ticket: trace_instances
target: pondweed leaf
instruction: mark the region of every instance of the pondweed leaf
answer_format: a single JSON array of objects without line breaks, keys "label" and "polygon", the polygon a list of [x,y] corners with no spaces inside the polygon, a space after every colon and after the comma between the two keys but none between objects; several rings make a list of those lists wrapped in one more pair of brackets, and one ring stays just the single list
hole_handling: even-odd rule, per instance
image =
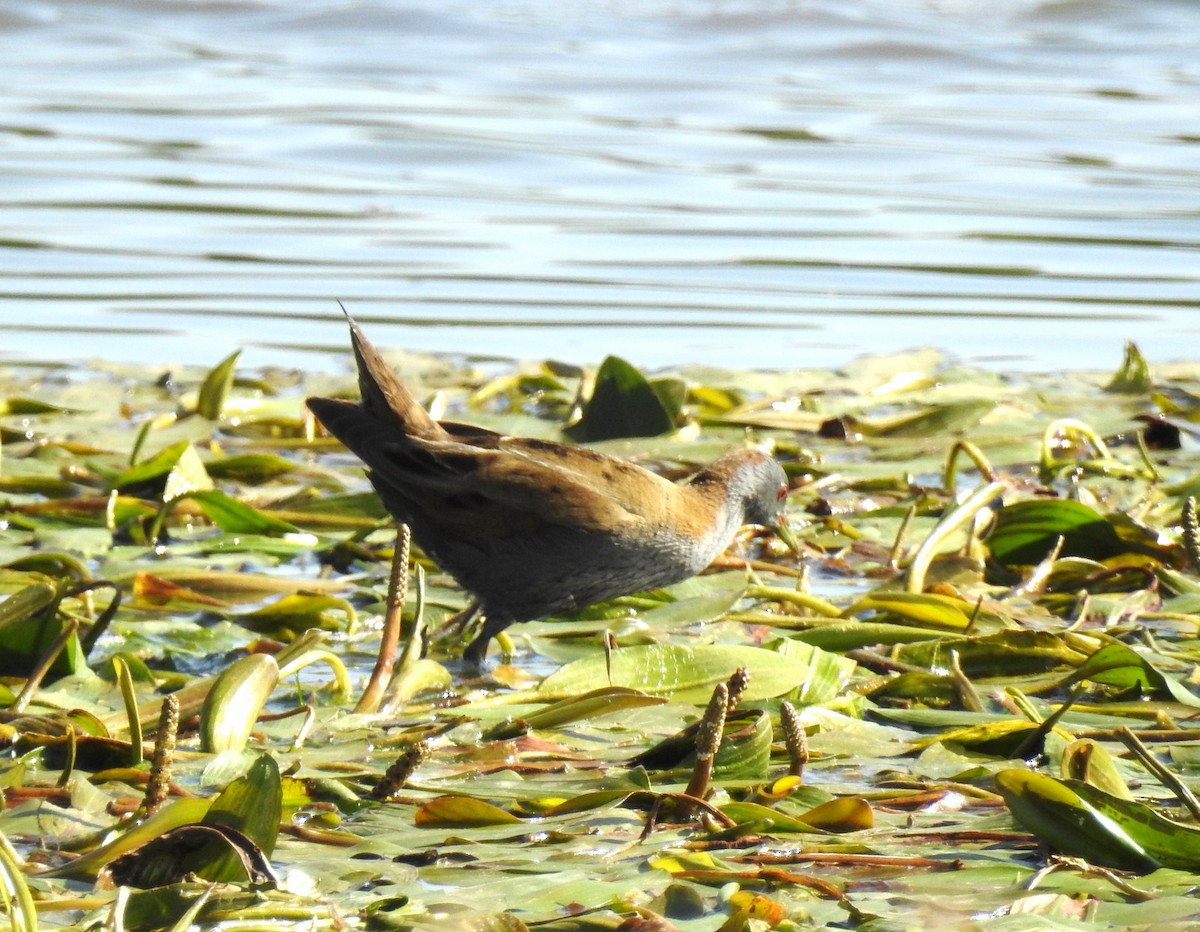
[{"label": "pondweed leaf", "polygon": [[226,398],[233,383],[236,364],[241,351],[238,350],[229,355],[209,371],[200,386],[196,409],[198,414],[206,420],[215,421],[221,417]]},{"label": "pondweed leaf", "polygon": [[[987,374],[923,351],[825,370],[724,373],[702,368],[655,380],[612,369],[599,381],[620,392],[607,420],[624,434],[650,409],[660,435],[603,440],[603,448],[678,479],[748,439],[773,452],[791,479],[788,514],[804,548],[799,559],[751,528],[741,533],[714,573],[569,615],[514,626],[506,664],[475,672],[457,662],[378,655],[395,529],[359,465],[329,441],[309,438],[303,396],[355,397],[353,377],[271,371],[230,384],[231,360],[207,374],[203,417],[191,416],[206,372],[106,369],[41,382],[27,369],[0,372],[4,397],[45,402],[0,413],[0,631],[31,620],[85,631],[91,650],[66,677],[22,634],[0,694],[0,743],[17,745],[0,769],[0,831],[16,846],[44,928],[78,924],[81,890],[96,907],[87,921],[120,920],[127,928],[362,923],[433,929],[553,924],[610,929],[664,917],[682,928],[913,926],[1056,920],[1058,911],[1110,927],[1197,922],[1195,829],[1153,810],[1174,793],[1127,757],[1113,730],[1127,725],[1164,767],[1188,780],[1199,732],[1191,727],[1200,577],[1184,543],[1183,502],[1196,492],[1200,455],[1188,441],[1200,419],[1200,366],[1130,360],[1104,392],[1110,374]],[[560,437],[582,371],[548,365],[483,380],[478,371],[405,357],[440,414],[532,437]],[[698,709],[740,667],[749,671],[749,689],[725,718],[704,805],[679,805],[695,754]],[[179,702],[178,738],[167,781],[163,809],[135,825],[149,762],[132,766],[131,707],[151,757],[167,691]],[[468,603],[467,595],[417,548],[424,584],[414,580],[401,618],[435,627]],[[1023,824],[1061,852],[1153,874],[1120,884],[1062,862],[1048,874]],[[398,669],[384,713],[355,715],[356,690],[376,663]],[[167,883],[117,900],[101,869],[128,855],[112,881]],[[230,884],[203,890],[185,877],[217,865]],[[136,675],[113,682],[110,659],[118,653]],[[373,796],[387,771],[393,790],[384,802]],[[1013,768],[1009,754],[1037,762],[1038,771]]]},{"label": "pondweed leaf", "polygon": [[1019,823],[1052,847],[1067,854],[1083,858],[1093,864],[1144,873],[1155,869],[1161,865],[1114,820],[1091,805],[1069,786],[1048,776],[1024,770],[1010,769],[996,774],[996,783],[1008,806]]},{"label": "pondweed leaf", "polygon": [[1122,363],[1109,382],[1105,385],[1104,390],[1108,392],[1139,395],[1148,392],[1154,386],[1149,364],[1133,341],[1126,341]]},{"label": "pondweed leaf", "polygon": [[1166,552],[1145,529],[1130,523],[1125,516],[1107,518],[1092,508],[1079,502],[1064,499],[1022,501],[1007,505],[997,513],[995,525],[985,540],[993,558],[1005,564],[1035,564],[1048,555],[1059,538],[1063,539],[1061,555],[1083,557],[1100,561],[1126,554],[1142,554],[1162,557]]},{"label": "pondweed leaf", "polygon": [[1150,856],[1166,867],[1194,872],[1200,870],[1200,828],[1171,820],[1146,805],[1108,793],[1093,784],[1072,780],[1064,780],[1064,785],[1100,813],[1110,818],[1137,844]]},{"label": "pondweed leaf", "polygon": [[245,453],[210,459],[206,464],[206,469],[213,479],[236,481],[252,485],[258,485],[294,472],[297,468],[295,463],[278,455],[269,453]]},{"label": "pondweed leaf", "polygon": [[250,654],[237,660],[216,678],[205,700],[200,721],[201,749],[209,754],[244,748],[260,711],[279,681],[279,666],[274,657],[267,654]]},{"label": "pondweed leaf", "polygon": [[294,533],[299,530],[296,526],[268,515],[218,490],[202,490],[189,493],[188,497],[198,503],[205,514],[216,526],[229,533],[246,533],[266,535],[274,535]]},{"label": "pondweed leaf", "polygon": [[1133,795],[1125,781],[1119,773],[1114,757],[1095,739],[1077,739],[1064,748],[1060,762],[1061,774],[1064,779],[1086,783],[1120,799],[1133,800]]},{"label": "pondweed leaf", "polygon": [[[278,766],[269,754],[259,756],[244,775],[231,782],[213,801],[201,824],[230,828],[242,833],[268,860],[274,850],[279,833],[282,811],[282,788]],[[219,881],[237,881],[245,878],[246,870],[243,855],[234,851],[223,851],[209,863],[195,869],[196,873],[208,880]]]},{"label": "pondweed leaf", "polygon": [[578,421],[564,429],[564,433],[576,442],[593,442],[620,438],[658,436],[674,429],[678,407],[672,413],[663,400],[676,405],[681,399],[681,392],[665,390],[660,394],[637,369],[618,357],[608,356],[597,371],[592,395],[584,405]]},{"label": "pondweed leaf", "polygon": [[1100,684],[1135,691],[1139,693],[1156,692],[1187,706],[1200,707],[1200,698],[1187,689],[1180,681],[1156,669],[1149,658],[1122,643],[1104,645],[1089,657],[1085,663],[1074,672],[1069,682],[1088,680]]},{"label": "pondweed leaf", "polygon": [[971,621],[972,606],[961,599],[935,594],[892,591],[879,591],[856,601],[843,613],[852,616],[871,611],[886,618],[915,623],[921,627],[938,629],[943,631],[958,632],[965,630]]},{"label": "pondweed leaf", "polygon": [[161,501],[170,501],[188,492],[211,489],[212,482],[194,446],[189,441],[180,441],[161,450],[153,456],[124,470],[111,478],[108,488],[139,497],[154,497]]},{"label": "pondweed leaf", "polygon": [[749,701],[783,695],[802,683],[807,673],[797,662],[776,652],[753,647],[732,645],[710,645],[693,647],[671,644],[654,644],[625,648],[612,652],[611,667],[603,656],[593,656],[568,664],[543,680],[538,689],[546,694],[569,694],[586,692],[604,685],[621,686],[640,690],[651,695],[667,696],[677,702],[706,703],[715,684],[726,681],[739,667],[750,672],[750,684],[743,700]]},{"label": "pondweed leaf", "polygon": [[421,827],[443,826],[462,826],[462,827],[518,824],[522,821],[516,816],[487,802],[465,796],[443,796],[429,801],[420,806],[415,813],[415,823]]},{"label": "pondweed leaf", "polygon": [[92,879],[116,857],[134,850],[174,828],[185,825],[195,824],[201,821],[212,803],[212,799],[193,797],[173,800],[143,821],[129,827],[115,838],[58,868],[45,872],[45,876],[84,879]]}]

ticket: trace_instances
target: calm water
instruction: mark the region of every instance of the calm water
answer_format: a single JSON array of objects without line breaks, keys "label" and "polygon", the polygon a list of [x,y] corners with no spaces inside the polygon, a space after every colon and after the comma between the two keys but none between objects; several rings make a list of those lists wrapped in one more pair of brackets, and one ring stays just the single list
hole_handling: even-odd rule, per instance
[{"label": "calm water", "polygon": [[612,350],[647,366],[691,362],[764,367],[837,365],[859,353],[930,344],[998,369],[1114,368],[1129,337],[1153,360],[1195,356],[1200,307],[1200,10],[1197,2],[1022,2],[1018,0],[824,0],[788,3],[699,0],[471,0],[223,0],[9,0],[0,6],[0,362],[93,357],[210,363],[241,345],[247,365],[342,366],[346,341],[334,299],[342,298],[380,344],[459,353],[595,361]]}]

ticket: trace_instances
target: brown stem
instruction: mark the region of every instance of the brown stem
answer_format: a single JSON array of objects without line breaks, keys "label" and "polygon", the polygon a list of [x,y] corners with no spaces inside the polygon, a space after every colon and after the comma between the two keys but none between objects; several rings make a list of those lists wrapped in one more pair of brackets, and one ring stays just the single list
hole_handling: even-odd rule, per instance
[{"label": "brown stem", "polygon": [[729,690],[725,684],[717,684],[714,688],[713,694],[699,725],[696,736],[696,762],[688,785],[684,792],[686,796],[704,799],[709,793],[715,755],[720,746],[729,704]]},{"label": "brown stem", "polygon": [[401,630],[402,612],[407,592],[408,570],[411,541],[411,531],[406,524],[401,523],[398,527],[392,562],[380,647],[375,666],[367,685],[354,710],[359,713],[372,713],[378,710],[396,661]]}]

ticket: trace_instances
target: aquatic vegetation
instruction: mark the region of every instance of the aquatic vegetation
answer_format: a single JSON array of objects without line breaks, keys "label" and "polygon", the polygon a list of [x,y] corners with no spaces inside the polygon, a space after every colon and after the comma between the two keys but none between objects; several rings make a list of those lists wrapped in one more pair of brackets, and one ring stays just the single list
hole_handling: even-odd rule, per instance
[{"label": "aquatic vegetation", "polygon": [[[771,449],[792,481],[789,516],[804,557],[751,530],[703,577],[510,630],[505,661],[480,677],[455,662],[462,643],[443,636],[421,657],[420,639],[466,605],[464,595],[391,525],[355,462],[304,415],[303,396],[351,394],[351,378],[237,372],[235,355],[207,372],[0,370],[0,739],[10,752],[0,767],[0,893],[17,927],[186,927],[237,919],[259,928],[336,927],[350,919],[367,928],[780,929],[881,922],[944,926],[1024,912],[1057,924],[1140,923],[1194,922],[1200,807],[1188,785],[1200,737],[1188,724],[1200,705],[1192,671],[1200,657],[1200,528],[1196,516],[1200,365],[1150,366],[1132,346],[1116,373],[1011,377],[957,367],[929,352],[863,359],[843,370],[764,373],[685,371],[650,382],[619,360],[606,361],[595,405],[588,373],[540,364],[495,374],[413,359],[405,373],[438,414],[528,436],[571,436],[677,477],[747,439]],[[657,397],[654,418],[634,418],[625,403]]]}]

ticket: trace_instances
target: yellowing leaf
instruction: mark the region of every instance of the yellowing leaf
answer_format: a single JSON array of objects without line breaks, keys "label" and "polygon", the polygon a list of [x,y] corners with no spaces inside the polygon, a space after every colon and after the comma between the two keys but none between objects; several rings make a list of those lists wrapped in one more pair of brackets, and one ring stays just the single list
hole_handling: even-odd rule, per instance
[{"label": "yellowing leaf", "polygon": [[965,630],[970,622],[973,606],[957,598],[937,594],[882,591],[860,599],[843,612],[846,617],[869,611],[883,613],[923,625],[954,631]]},{"label": "yellowing leaf", "polygon": [[516,816],[485,801],[463,796],[442,796],[426,802],[417,809],[415,816],[415,824],[422,827],[439,826],[482,826],[512,824],[518,824],[522,821]]},{"label": "yellowing leaf", "polygon": [[843,833],[874,828],[874,814],[869,803],[863,799],[855,797],[842,797],[823,803],[803,813],[801,817],[804,822],[817,828],[834,833]]},{"label": "yellowing leaf", "polygon": [[201,715],[200,737],[202,750],[212,753],[242,749],[246,744],[260,711],[279,681],[279,667],[274,657],[266,654],[250,654],[239,659],[219,675],[207,695]]}]

